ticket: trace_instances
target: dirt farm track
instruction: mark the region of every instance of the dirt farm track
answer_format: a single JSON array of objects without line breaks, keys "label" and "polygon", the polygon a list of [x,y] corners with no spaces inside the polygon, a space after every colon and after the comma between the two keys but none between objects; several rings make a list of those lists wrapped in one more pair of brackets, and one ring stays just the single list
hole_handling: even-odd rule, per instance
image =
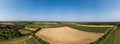
[{"label": "dirt farm track", "polygon": [[46,28],[42,29],[35,34],[35,35],[48,42],[51,44],[87,44],[91,42],[95,41],[105,33],[99,33],[87,32],[78,30],[68,27],[58,27],[56,28]]}]

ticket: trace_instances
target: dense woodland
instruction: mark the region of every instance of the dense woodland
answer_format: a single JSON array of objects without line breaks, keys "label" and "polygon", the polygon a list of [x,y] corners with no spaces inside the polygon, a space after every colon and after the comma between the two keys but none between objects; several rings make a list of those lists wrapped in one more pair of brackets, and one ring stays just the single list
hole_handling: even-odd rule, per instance
[{"label": "dense woodland", "polygon": [[0,24],[0,39],[6,40],[7,39],[11,39],[23,36],[18,30],[20,29],[24,29],[25,26],[19,25],[10,25]]}]

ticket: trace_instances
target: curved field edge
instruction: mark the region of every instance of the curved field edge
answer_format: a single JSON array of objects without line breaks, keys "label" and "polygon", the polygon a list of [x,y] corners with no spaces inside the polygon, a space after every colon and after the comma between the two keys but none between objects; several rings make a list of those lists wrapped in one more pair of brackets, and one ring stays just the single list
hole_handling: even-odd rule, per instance
[{"label": "curved field edge", "polygon": [[112,28],[110,32],[110,29],[109,32],[108,32],[97,40],[97,41],[90,43],[91,44],[116,44],[116,37],[117,31],[113,29]]}]

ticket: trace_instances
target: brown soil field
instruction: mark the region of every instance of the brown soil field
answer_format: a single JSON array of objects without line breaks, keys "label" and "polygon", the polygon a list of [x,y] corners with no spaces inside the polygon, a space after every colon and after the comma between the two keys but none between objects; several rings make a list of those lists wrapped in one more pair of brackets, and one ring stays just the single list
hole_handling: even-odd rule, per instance
[{"label": "brown soil field", "polygon": [[42,29],[35,34],[37,36],[43,40],[49,42],[51,44],[89,44],[91,42],[95,41],[103,35],[105,33],[99,33],[87,32],[78,30],[68,27],[58,27],[56,28],[46,28]]}]

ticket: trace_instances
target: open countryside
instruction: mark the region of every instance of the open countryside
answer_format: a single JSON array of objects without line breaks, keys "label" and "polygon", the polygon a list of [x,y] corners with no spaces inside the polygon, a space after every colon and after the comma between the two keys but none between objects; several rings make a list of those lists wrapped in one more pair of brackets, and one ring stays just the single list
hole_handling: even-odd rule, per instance
[{"label": "open countryside", "polygon": [[0,0],[0,44],[120,44],[120,0]]},{"label": "open countryside", "polygon": [[116,31],[119,29],[119,25],[116,25],[116,23],[114,24],[115,23],[111,24],[113,23],[108,24],[98,23],[100,24],[92,23],[93,24],[89,23],[83,24],[84,23],[72,22],[50,22],[44,23],[38,22],[40,23],[36,22],[1,22],[0,25],[0,44],[119,44],[119,34],[118,36],[119,31]]}]

